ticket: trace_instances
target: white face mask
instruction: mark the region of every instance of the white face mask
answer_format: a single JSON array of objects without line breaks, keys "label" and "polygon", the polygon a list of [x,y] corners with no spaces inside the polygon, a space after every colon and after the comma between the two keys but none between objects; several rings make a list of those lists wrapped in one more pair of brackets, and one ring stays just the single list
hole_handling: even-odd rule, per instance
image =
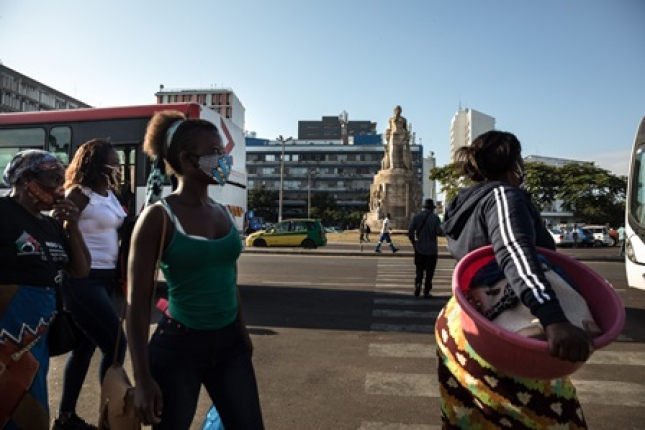
[{"label": "white face mask", "polygon": [[230,155],[226,154],[213,154],[211,155],[198,156],[198,167],[207,175],[212,178],[221,186],[224,186],[229,177],[232,163]]}]

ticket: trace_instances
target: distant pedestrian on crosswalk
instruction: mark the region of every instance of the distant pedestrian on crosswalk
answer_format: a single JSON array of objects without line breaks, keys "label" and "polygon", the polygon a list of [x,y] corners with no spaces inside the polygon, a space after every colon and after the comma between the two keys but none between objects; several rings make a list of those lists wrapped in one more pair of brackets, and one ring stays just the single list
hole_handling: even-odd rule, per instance
[{"label": "distant pedestrian on crosswalk", "polygon": [[437,237],[442,234],[441,223],[439,217],[434,213],[435,205],[433,199],[425,199],[423,206],[423,210],[415,215],[411,221],[408,232],[408,236],[414,248],[414,263],[416,268],[415,285],[414,295],[418,297],[421,291],[421,287],[425,273],[424,294],[424,298],[431,299],[432,282],[437,262],[438,252],[438,248]]},{"label": "distant pedestrian on crosswalk", "polygon": [[389,245],[393,253],[396,253],[399,249],[394,246],[390,236],[390,214],[386,212],[386,215],[382,223],[382,227],[380,235],[379,240],[376,247],[375,252],[380,253],[381,251],[380,249],[383,242],[386,241]]}]

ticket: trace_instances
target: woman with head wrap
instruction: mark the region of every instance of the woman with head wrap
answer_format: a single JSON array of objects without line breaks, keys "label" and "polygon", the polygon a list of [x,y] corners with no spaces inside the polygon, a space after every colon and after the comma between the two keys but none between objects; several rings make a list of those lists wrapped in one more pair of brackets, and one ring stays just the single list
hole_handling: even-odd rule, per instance
[{"label": "woman with head wrap", "polygon": [[[47,341],[48,329],[56,314],[56,284],[60,281],[62,270],[73,276],[85,276],[89,273],[90,256],[78,227],[79,210],[72,201],[64,198],[63,187],[65,170],[61,162],[51,153],[40,150],[26,150],[15,155],[6,168],[3,177],[5,184],[11,187],[10,195],[0,197],[0,324],[0,365],[4,370],[0,375],[0,428],[9,428],[49,429],[47,378],[49,359]],[[42,213],[51,210],[51,217]]]}]

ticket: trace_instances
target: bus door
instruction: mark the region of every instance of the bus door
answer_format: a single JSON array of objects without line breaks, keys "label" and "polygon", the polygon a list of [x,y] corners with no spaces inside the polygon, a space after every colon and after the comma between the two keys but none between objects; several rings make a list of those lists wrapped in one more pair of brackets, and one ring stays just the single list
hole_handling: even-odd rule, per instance
[{"label": "bus door", "polygon": [[137,214],[136,190],[137,184],[138,162],[138,150],[142,144],[129,142],[112,142],[119,156],[121,167],[121,184],[119,188],[119,200],[122,206],[126,207],[129,214]]},{"label": "bus door", "polygon": [[645,116],[641,122],[635,139],[630,166],[628,182],[626,208],[625,231],[625,262],[628,285],[640,289],[645,289]]}]

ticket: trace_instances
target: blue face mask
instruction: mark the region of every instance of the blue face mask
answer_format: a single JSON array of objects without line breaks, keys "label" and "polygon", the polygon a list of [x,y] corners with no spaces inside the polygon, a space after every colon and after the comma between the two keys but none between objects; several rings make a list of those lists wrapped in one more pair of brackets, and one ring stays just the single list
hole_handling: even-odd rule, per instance
[{"label": "blue face mask", "polygon": [[198,167],[206,174],[217,182],[220,186],[224,186],[229,177],[232,164],[230,155],[226,154],[214,154],[210,155],[203,155],[198,157]]}]

